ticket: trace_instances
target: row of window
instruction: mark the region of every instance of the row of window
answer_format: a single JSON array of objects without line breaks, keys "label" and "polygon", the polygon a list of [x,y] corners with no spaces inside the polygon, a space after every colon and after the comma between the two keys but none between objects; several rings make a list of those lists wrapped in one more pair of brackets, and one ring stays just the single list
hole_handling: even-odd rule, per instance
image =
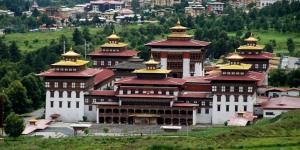
[{"label": "row of window", "polygon": [[102,49],[102,52],[119,52],[119,49]]},{"label": "row of window", "polygon": [[[243,86],[236,87],[234,86],[219,86],[221,87],[216,86],[212,86],[212,90],[213,92],[217,92],[219,90],[222,92],[237,92],[237,88],[238,88],[238,92],[244,92],[244,88]],[[246,88],[248,92],[253,92],[253,87],[245,87]]]},{"label": "row of window", "polygon": [[[234,98],[234,102],[239,102],[239,98],[238,100],[239,96],[235,96]],[[248,96],[243,96],[243,102],[248,102],[247,97]],[[228,94],[226,97],[226,101],[225,99],[226,102],[230,102],[230,97]],[[221,102],[221,96],[217,96],[217,102]]]},{"label": "row of window", "polygon": [[[247,43],[247,46],[256,46],[256,43]],[[258,54],[258,52],[255,53]],[[250,54],[251,54],[251,53],[250,52]]]},{"label": "row of window", "polygon": [[[207,114],[209,114],[209,108],[206,108],[204,113]],[[202,112],[201,113],[201,108],[199,108],[197,112],[197,113],[201,114]]]},{"label": "row of window", "polygon": [[244,75],[244,72],[242,71],[223,71],[222,74],[225,75]]},{"label": "row of window", "polygon": [[[193,101],[194,104],[201,104],[198,106],[204,106],[209,107],[207,106],[212,106],[212,101]],[[190,103],[190,101],[185,101],[185,103]]]},{"label": "row of window", "polygon": [[67,58],[64,60],[69,61],[73,61],[74,63],[75,59],[73,59],[69,58],[71,59]]},{"label": "row of window", "polygon": [[[86,98],[85,101],[85,103],[91,103],[100,102],[104,102],[105,100],[106,99],[95,99],[97,98],[90,99]],[[113,100],[111,99],[109,99],[106,101],[110,102]]]},{"label": "row of window", "polygon": [[[68,88],[66,87],[71,86],[71,88],[75,88],[79,86],[80,88],[84,88],[85,87],[85,83],[74,82],[70,83],[66,82],[54,82],[54,88],[60,88],[58,87],[62,86],[62,88]],[[48,88],[50,87],[50,82],[45,82],[45,87]]]},{"label": "row of window", "polygon": [[163,90],[159,90],[161,91],[156,90],[152,91],[145,91],[142,89],[137,90],[131,89],[133,90],[128,90],[124,89],[123,92],[123,94],[130,94],[128,93],[133,94],[144,94],[148,93],[151,94],[155,94],[170,95],[174,95],[174,91],[170,90],[171,91]]},{"label": "row of window", "polygon": [[[226,105],[225,110],[226,108],[226,112],[229,112],[230,110],[230,105]],[[235,112],[239,111],[239,109],[238,105],[236,105],[235,104],[234,109]],[[221,105],[217,105],[217,111],[221,111]],[[247,105],[244,105],[243,108],[244,111],[247,111]]]},{"label": "row of window", "polygon": [[62,68],[55,68],[55,71],[59,71],[72,72],[76,72],[77,70],[77,68],[64,68],[60,67]]},{"label": "row of window", "polygon": [[[58,91],[59,93],[59,98],[62,98],[63,96],[63,92],[65,91]],[[70,98],[71,98],[71,95],[72,91],[67,91],[67,97]],[[76,91],[76,98],[80,98],[80,92],[78,91]],[[50,97],[54,98],[52,97],[54,97],[54,92],[56,91],[50,91]]]},{"label": "row of window", "polygon": [[[105,61],[96,61],[97,60],[93,61],[93,65],[96,66],[97,66],[99,62],[100,62],[100,66],[105,66]],[[112,66],[112,61],[107,61],[107,66]],[[115,65],[119,63],[119,61],[115,61]]]},{"label": "row of window", "polygon": [[[61,108],[63,107],[63,101],[58,101],[58,105],[60,109]],[[71,108],[71,101],[68,101],[67,104],[67,108]],[[50,101],[50,107],[53,108],[54,106],[54,101]],[[79,108],[79,104],[80,104],[77,100],[76,104],[76,108]]]},{"label": "row of window", "polygon": [[261,68],[261,65],[262,65],[262,68],[265,69],[267,68],[267,64],[259,64],[254,64],[254,68],[257,69]]}]

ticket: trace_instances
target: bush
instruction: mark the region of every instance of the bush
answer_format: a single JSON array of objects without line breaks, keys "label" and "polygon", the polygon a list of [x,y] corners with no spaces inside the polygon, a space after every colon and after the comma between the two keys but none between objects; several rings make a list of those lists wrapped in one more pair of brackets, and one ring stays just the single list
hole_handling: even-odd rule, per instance
[{"label": "bush", "polygon": [[106,133],[110,132],[109,131],[109,129],[107,128],[103,128],[103,132]]},{"label": "bush", "polygon": [[82,117],[83,121],[83,122],[87,122],[87,117],[85,116]]}]

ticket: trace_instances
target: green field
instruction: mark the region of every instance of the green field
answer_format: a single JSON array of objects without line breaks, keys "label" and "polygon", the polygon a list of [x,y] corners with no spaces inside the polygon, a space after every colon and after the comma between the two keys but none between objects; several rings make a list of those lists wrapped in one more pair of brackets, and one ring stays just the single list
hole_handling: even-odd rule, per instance
[{"label": "green field", "polygon": [[[61,35],[65,35],[66,36],[71,40],[72,40],[72,34],[74,30],[75,29],[65,29],[61,30],[55,31],[33,32],[25,33],[20,33],[8,34],[4,36],[4,42],[8,44],[9,43],[13,41],[16,41],[18,46],[19,46],[22,51],[32,51],[37,49],[43,46],[48,45],[51,41],[53,39],[57,41]],[[295,43],[295,51],[300,50],[300,34],[292,33],[282,33],[271,30],[265,32],[259,31],[253,31],[254,36],[256,37],[260,37],[261,40],[257,43],[261,44],[265,44],[270,42],[270,40],[276,40],[276,41],[277,46],[273,49],[275,49],[275,53],[288,53],[287,49],[286,42],[288,38],[293,38],[293,39]],[[126,28],[122,27],[116,27],[116,32],[118,32],[122,30],[126,30],[127,28],[137,28],[140,26],[136,25],[132,25],[132,26],[127,26]],[[94,35],[99,31],[100,31],[104,28],[95,28],[89,27],[90,32],[93,36]],[[154,39],[165,39],[167,35],[158,35],[154,37],[156,38]],[[236,32],[229,32],[228,35],[231,36],[235,36]],[[189,29],[188,33],[192,35],[194,31]],[[26,40],[30,43],[26,46],[24,42]],[[34,42],[38,38],[38,42],[34,43]]]},{"label": "green field", "polygon": [[[300,34],[294,33],[281,33],[273,30],[265,31],[259,31],[256,30],[252,31],[254,36],[257,38],[259,37],[261,40],[257,43],[263,45],[270,43],[270,40],[275,40],[277,45],[278,46],[274,47],[274,52],[277,53],[288,53],[286,43],[288,38],[292,38],[295,44],[295,51],[300,50]],[[231,32],[227,34],[230,36],[235,36],[236,34],[235,32]],[[244,34],[247,32],[243,32]]]},{"label": "green field", "polygon": [[10,138],[6,138],[6,142],[0,144],[0,149],[11,150],[27,150],[37,149],[50,150],[54,149],[81,150],[97,150],[95,149],[112,150],[120,149],[123,150],[161,150],[159,149],[168,150],[181,150],[216,149],[241,149],[256,150],[260,149],[271,150],[283,150],[287,149],[292,150],[300,149],[300,110],[297,110],[286,113],[279,117],[272,119],[264,119],[251,126],[245,127],[232,127],[220,126],[204,128],[196,128],[195,131],[188,134],[189,136],[185,133],[177,133],[160,135],[132,136],[126,136],[116,137],[108,136],[104,137],[92,136],[84,136],[60,138],[56,138],[44,139],[40,137],[20,137],[15,141]]}]

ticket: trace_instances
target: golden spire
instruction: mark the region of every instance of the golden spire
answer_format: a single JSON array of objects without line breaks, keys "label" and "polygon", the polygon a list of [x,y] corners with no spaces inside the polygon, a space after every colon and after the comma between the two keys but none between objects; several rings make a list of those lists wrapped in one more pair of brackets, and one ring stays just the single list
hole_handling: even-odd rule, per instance
[{"label": "golden spire", "polygon": [[151,53],[150,59],[146,62],[143,63],[147,65],[148,64],[158,65],[160,63],[156,61],[155,61],[152,54]]},{"label": "golden spire", "polygon": [[119,39],[120,39],[120,37],[116,35],[114,29],[111,35],[107,37],[108,40]]},{"label": "golden spire", "polygon": [[181,25],[179,17],[178,18],[177,25],[180,26]]},{"label": "golden spire", "polygon": [[64,56],[79,56],[81,55],[75,52],[74,51],[72,47],[73,46],[71,46],[69,51],[61,55]]},{"label": "golden spire", "polygon": [[236,51],[235,49],[235,52],[230,56],[226,57],[226,59],[231,60],[240,60],[245,58],[241,56],[236,52]]},{"label": "golden spire", "polygon": [[251,31],[250,37],[244,40],[244,41],[249,42],[257,42],[259,40],[257,39],[254,37],[253,38],[253,33]]}]

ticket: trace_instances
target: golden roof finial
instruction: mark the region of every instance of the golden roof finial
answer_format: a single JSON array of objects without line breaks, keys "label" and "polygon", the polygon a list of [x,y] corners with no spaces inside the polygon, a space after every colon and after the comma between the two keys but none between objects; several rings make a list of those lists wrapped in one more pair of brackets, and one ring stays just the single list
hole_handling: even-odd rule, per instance
[{"label": "golden roof finial", "polygon": [[114,28],[112,34],[115,34]]},{"label": "golden roof finial", "polygon": [[152,64],[156,65],[160,63],[156,61],[155,61],[152,54],[151,52],[150,59],[146,62],[143,63],[147,65],[148,64]]},{"label": "golden roof finial", "polygon": [[180,21],[179,16],[178,18],[177,25],[181,26],[179,25],[181,24]]},{"label": "golden roof finial", "polygon": [[69,51],[73,51],[73,50],[72,46],[71,46]]},{"label": "golden roof finial", "polygon": [[108,39],[120,39],[120,37],[116,35],[114,29],[111,35],[106,38]]}]

